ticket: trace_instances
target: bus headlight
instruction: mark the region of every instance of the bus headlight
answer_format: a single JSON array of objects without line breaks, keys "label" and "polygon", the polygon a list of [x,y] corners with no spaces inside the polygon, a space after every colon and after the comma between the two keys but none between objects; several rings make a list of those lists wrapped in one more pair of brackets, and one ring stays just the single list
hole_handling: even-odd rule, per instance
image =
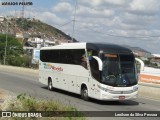
[{"label": "bus headlight", "polygon": [[136,85],[137,86],[133,86],[133,92],[134,92],[138,90],[138,86]]},{"label": "bus headlight", "polygon": [[107,92],[109,90],[106,88],[102,87],[99,85],[97,85],[99,89],[104,91]]}]

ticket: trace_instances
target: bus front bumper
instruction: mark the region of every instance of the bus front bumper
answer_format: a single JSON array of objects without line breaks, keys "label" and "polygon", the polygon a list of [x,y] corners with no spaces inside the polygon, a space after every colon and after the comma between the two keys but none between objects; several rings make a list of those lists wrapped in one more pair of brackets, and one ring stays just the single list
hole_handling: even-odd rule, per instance
[{"label": "bus front bumper", "polygon": [[101,100],[108,101],[106,100],[111,100],[114,101],[112,100],[118,101],[131,100],[136,99],[138,95],[136,90],[135,92],[128,94],[113,94],[106,92],[108,93],[102,93],[101,96]]}]

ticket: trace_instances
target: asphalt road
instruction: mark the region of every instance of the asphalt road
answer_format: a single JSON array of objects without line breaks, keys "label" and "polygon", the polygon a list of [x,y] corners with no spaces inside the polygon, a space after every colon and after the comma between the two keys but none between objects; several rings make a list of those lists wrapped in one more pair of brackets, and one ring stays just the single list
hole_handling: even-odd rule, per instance
[{"label": "asphalt road", "polygon": [[[83,111],[160,111],[160,101],[146,99],[141,97],[133,101],[115,102],[107,101],[109,102],[104,102],[91,99],[92,100],[88,102],[82,100],[79,95],[72,94],[64,91],[58,90],[57,89],[53,91],[48,91],[46,86],[38,82],[38,74],[32,73],[34,74],[28,73],[17,73],[9,71],[6,71],[1,69],[0,72],[0,88],[1,88],[15,94],[16,95],[23,93],[26,93],[36,98],[41,99],[45,99],[56,100],[65,104],[68,104],[76,107],[78,110]],[[102,116],[101,119],[104,119],[110,120],[114,119],[121,120],[137,120],[137,117],[113,117],[102,118]],[[147,120],[153,119],[152,120],[156,119],[158,120],[160,118],[152,117],[153,118],[149,117],[142,118],[144,117],[138,117],[138,119]],[[97,118],[93,117],[90,119],[100,119],[100,118]]]}]

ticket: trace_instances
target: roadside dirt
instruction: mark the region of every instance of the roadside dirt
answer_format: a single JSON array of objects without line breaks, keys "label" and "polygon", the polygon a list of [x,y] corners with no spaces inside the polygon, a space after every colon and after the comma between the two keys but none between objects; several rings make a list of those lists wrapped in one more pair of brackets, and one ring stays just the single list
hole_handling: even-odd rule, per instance
[{"label": "roadside dirt", "polygon": [[0,107],[2,105],[7,95],[3,90],[0,90]]}]

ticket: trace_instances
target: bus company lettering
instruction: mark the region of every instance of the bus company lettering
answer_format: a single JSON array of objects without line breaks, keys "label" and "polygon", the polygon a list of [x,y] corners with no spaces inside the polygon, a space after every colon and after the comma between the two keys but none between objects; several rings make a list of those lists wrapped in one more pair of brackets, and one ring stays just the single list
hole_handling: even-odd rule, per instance
[{"label": "bus company lettering", "polygon": [[63,71],[63,68],[59,67],[52,66],[51,69],[57,71]]},{"label": "bus company lettering", "polygon": [[59,67],[55,67],[54,65],[44,63],[44,68],[46,69],[50,69],[56,71],[63,71],[63,68]]}]

